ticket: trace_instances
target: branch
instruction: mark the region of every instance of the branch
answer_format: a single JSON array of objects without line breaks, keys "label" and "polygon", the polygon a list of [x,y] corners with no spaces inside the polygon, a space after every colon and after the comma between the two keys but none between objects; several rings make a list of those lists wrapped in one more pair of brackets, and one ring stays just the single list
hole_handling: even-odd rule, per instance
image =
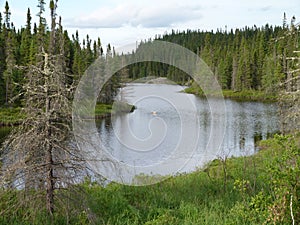
[{"label": "branch", "polygon": [[295,225],[294,215],[293,214],[293,207],[292,209],[293,203],[293,195],[291,195],[290,202],[290,210],[292,221],[292,225]]}]

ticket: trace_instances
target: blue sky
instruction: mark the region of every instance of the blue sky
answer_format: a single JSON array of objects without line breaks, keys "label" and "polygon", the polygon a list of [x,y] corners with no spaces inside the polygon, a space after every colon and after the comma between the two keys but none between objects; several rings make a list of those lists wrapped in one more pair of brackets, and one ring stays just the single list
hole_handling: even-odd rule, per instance
[{"label": "blue sky", "polygon": [[[236,0],[153,0],[149,1],[143,0],[105,0],[87,0],[83,1],[67,0],[59,0],[57,13],[62,16],[64,28],[71,34],[78,30],[81,37],[82,38],[89,34],[91,38],[95,39],[99,36],[104,46],[110,43],[117,47],[153,37],[157,34],[163,34],[172,30],[187,30],[185,29],[215,30],[220,27],[224,30],[226,25],[229,28],[240,28],[254,25],[261,26],[267,23],[274,25],[281,25],[282,21],[283,13],[286,12],[288,20],[294,15],[298,23],[300,20],[300,4],[299,0]],[[38,10],[36,6],[38,1],[36,0],[8,0],[12,14],[11,19],[18,28],[25,25],[27,8],[30,7],[32,14],[33,20],[37,22],[36,14]],[[5,1],[0,0],[1,11],[3,12]],[[50,0],[45,0],[48,6]],[[49,15],[49,11],[47,11],[45,16]]]}]

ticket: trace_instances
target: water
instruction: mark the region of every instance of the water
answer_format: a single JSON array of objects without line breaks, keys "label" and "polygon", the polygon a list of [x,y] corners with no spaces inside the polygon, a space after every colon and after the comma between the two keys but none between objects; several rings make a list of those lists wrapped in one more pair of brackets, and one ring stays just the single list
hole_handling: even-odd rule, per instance
[{"label": "water", "polygon": [[[85,148],[90,152],[89,156],[96,161],[90,160],[90,166],[94,171],[111,180],[129,184],[140,174],[155,175],[173,175],[177,173],[189,172],[201,167],[214,158],[251,155],[258,151],[256,144],[259,140],[266,139],[269,135],[278,131],[279,127],[276,104],[253,102],[239,102],[228,99],[207,99],[188,94],[182,93],[183,87],[177,85],[155,84],[129,84],[123,89],[119,98],[135,105],[137,109],[132,113],[117,115],[96,122],[97,132],[91,131],[92,137],[88,139],[94,143],[86,144]],[[0,128],[0,141],[8,133],[10,129]],[[225,102],[225,111],[221,108]],[[154,180],[149,183],[158,182]],[[224,130],[221,129],[224,123]],[[103,157],[103,152],[107,153]]]},{"label": "water", "polygon": [[[117,170],[132,170],[127,173],[120,172],[123,181],[128,175],[133,177],[139,174],[156,174],[165,175],[192,171],[206,164],[210,159],[227,157],[251,155],[258,151],[256,144],[258,140],[266,139],[271,134],[277,132],[279,128],[276,104],[253,102],[239,102],[228,99],[211,99],[201,98],[180,92],[183,88],[177,85],[151,84],[129,84],[122,92],[122,98],[129,103],[134,104],[137,108],[133,113],[114,116],[97,122],[100,148],[106,150],[115,162],[127,165]],[[224,121],[225,128],[221,135],[217,131]],[[211,112],[212,105],[217,106],[215,112]],[[221,110],[221,106],[225,102],[225,111]],[[111,172],[115,172],[112,168]]]}]

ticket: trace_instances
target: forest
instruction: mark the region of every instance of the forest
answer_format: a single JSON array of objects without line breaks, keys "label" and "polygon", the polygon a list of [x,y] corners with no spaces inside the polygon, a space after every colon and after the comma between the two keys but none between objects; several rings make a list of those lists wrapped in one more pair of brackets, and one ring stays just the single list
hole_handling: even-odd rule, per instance
[{"label": "forest", "polygon": [[[80,41],[79,33],[69,34],[62,26],[62,18],[57,15],[58,0],[37,0],[38,15],[39,23],[33,23],[31,9],[27,10],[27,20],[22,28],[17,28],[11,20],[11,11],[8,1],[0,18],[0,115],[11,116],[12,114],[18,117],[18,121],[0,146],[0,224],[186,224],[300,224],[300,122],[299,118],[300,92],[300,72],[299,55],[300,27],[294,15],[290,20],[284,12],[281,26],[266,25],[262,27],[246,27],[234,30],[203,31],[199,30],[174,31],[161,35],[157,35],[154,39],[175,43],[192,51],[204,60],[220,83],[225,95],[235,94],[244,100],[249,100],[249,96],[259,94],[258,100],[275,100],[279,107],[280,131],[258,144],[260,150],[256,154],[249,156],[216,158],[204,167],[188,174],[179,174],[156,184],[138,187],[103,181],[103,177],[93,179],[84,157],[84,153],[73,143],[75,134],[72,128],[72,101],[74,97],[74,91],[85,71],[98,59],[111,69],[115,66],[110,64],[112,58],[122,59],[110,44],[103,47],[100,38],[92,40],[88,35]],[[109,114],[116,95],[124,83],[147,77],[165,77],[181,85],[189,86],[187,92],[203,95],[200,89],[186,73],[170,65],[150,61],[134,63],[116,72],[112,78],[107,81],[97,100],[102,105],[99,109]],[[132,58],[153,41],[149,39],[140,42],[139,46],[127,57]],[[46,21],[45,10],[48,6],[50,10],[50,21]],[[152,179],[142,175],[136,179]]]},{"label": "forest", "polygon": [[[246,27],[234,30],[226,30],[218,29],[216,32],[212,31],[191,30],[181,31],[173,31],[169,34],[157,35],[154,40],[162,40],[178,44],[187,48],[201,57],[210,68],[224,90],[232,90],[238,92],[250,90],[264,91],[265,93],[276,94],[279,84],[297,75],[299,51],[299,27],[295,23],[295,19],[293,16],[289,22],[284,12],[282,26],[274,26],[267,24],[262,27]],[[190,77],[181,71],[171,66],[151,62],[134,65],[130,68],[130,76],[134,79],[150,75],[157,76],[163,76],[180,83],[186,84]],[[140,44],[147,44],[147,40]]]},{"label": "forest", "polygon": [[[46,5],[45,1],[39,1],[38,6],[39,11],[38,15],[39,19],[39,23],[32,24],[32,15],[29,7],[27,13],[27,20],[23,28],[16,28],[11,20],[11,13],[8,1],[5,5],[4,14],[0,13],[0,74],[0,105],[6,107],[18,106],[22,105],[22,101],[23,85],[26,79],[26,73],[28,73],[30,65],[38,65],[37,55],[41,52],[41,48],[50,49],[50,44],[51,33],[44,14]],[[60,17],[58,27],[55,28],[55,35],[62,46],[56,43],[55,49],[55,53],[62,53],[66,72],[68,73],[68,83],[76,85],[84,71],[99,57],[112,57],[114,49],[108,44],[105,56],[100,38],[94,41],[90,39],[88,35],[80,41],[78,32],[70,36],[67,31],[63,29]],[[114,96],[107,93],[110,89],[106,88],[106,99],[101,100],[104,102],[110,102]]]},{"label": "forest", "polygon": [[[234,30],[203,31],[199,30],[173,31],[168,34],[156,35],[155,40],[162,40],[178,44],[189,49],[201,57],[211,69],[224,90],[231,90],[235,92],[250,91],[262,91],[269,95],[277,95],[278,85],[298,75],[297,71],[299,52],[299,29],[293,16],[290,21],[284,12],[282,26],[274,26],[267,24],[262,27],[246,27]],[[46,21],[43,16],[44,4],[40,4],[39,15],[40,15],[39,24],[31,24],[32,16],[29,8],[27,14],[27,21],[21,29],[16,28],[10,18],[11,14],[8,3],[6,3],[5,10],[0,16],[0,49],[1,53],[0,64],[0,103],[4,106],[20,105],[22,101],[22,96],[16,100],[11,101],[22,92],[22,85],[25,79],[26,67],[36,64],[36,56],[39,51],[40,42],[42,36],[45,50],[49,45],[50,33],[47,27]],[[118,57],[113,48],[109,43],[104,54],[100,39],[92,41],[88,35],[81,42],[78,32],[71,35],[60,25],[55,35],[60,35],[64,44],[63,52],[66,68],[70,78],[68,82],[76,84],[82,74],[98,57]],[[148,76],[165,77],[182,84],[189,84],[190,76],[174,67],[164,64],[152,62],[143,62],[128,66],[127,75],[132,80]],[[113,88],[107,88],[106,92],[110,90],[112,94],[111,98],[101,100],[108,103],[112,101],[114,93]],[[141,42],[140,48],[153,40],[149,39]],[[114,84],[116,89],[119,84]],[[139,52],[139,46],[136,51]]]}]

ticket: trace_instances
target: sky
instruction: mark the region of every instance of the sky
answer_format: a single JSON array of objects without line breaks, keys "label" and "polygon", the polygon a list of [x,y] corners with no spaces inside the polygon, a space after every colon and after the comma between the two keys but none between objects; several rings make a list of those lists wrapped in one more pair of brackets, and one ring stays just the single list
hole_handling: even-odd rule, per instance
[{"label": "sky", "polygon": [[[292,16],[296,16],[296,22],[300,22],[300,4],[299,0],[150,0],[88,0],[82,1],[78,0],[59,0],[58,5],[57,14],[62,17],[63,24],[64,28],[68,30],[69,34],[73,34],[78,30],[80,38],[84,38],[88,34],[94,40],[100,37],[103,47],[109,43],[117,48],[151,38],[159,34],[169,33],[173,30],[178,30],[182,31],[187,29],[196,30],[204,30],[229,29],[241,28],[255,25],[259,27],[266,24],[275,25],[282,25],[283,14],[285,11],[289,21]],[[31,10],[33,22],[37,22],[37,0],[8,0],[11,11],[11,20],[17,28],[24,27],[26,23],[26,15],[28,6]],[[0,0],[1,13],[4,11],[5,0]],[[45,15],[50,25],[49,15],[49,10],[46,10]],[[49,0],[45,0],[48,9]]]}]

